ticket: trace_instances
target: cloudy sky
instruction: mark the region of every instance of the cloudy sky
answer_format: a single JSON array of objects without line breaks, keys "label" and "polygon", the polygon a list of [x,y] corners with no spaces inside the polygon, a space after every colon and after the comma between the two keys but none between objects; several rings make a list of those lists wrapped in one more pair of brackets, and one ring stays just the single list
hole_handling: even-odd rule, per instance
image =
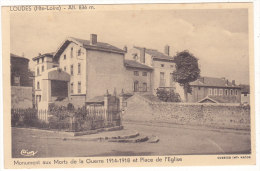
[{"label": "cloudy sky", "polygon": [[[237,83],[249,83],[248,17],[247,9],[211,9],[207,10],[197,9],[188,9],[186,10],[155,10],[125,11],[98,11],[85,13],[81,12],[53,13],[42,13],[36,16],[35,13],[16,13],[11,15],[11,52],[20,55],[24,54],[29,59],[38,55],[38,53],[55,52],[65,38],[70,36],[85,39],[89,39],[91,33],[98,34],[98,41],[109,43],[120,48],[127,45],[130,49],[133,45],[156,49],[163,52],[164,46],[167,44],[171,46],[171,56],[175,55],[177,51],[188,50],[194,54],[199,60],[202,76],[225,77],[230,80],[235,79]],[[30,64],[31,68],[34,65]]]}]

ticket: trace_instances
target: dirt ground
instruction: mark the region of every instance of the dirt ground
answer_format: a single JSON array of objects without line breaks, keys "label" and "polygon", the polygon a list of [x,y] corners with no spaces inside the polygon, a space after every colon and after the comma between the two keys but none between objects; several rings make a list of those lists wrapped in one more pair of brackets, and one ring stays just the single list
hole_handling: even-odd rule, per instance
[{"label": "dirt ground", "polygon": [[149,142],[135,143],[102,142],[90,141],[79,141],[48,138],[49,137],[54,137],[52,133],[28,129],[12,128],[12,156],[16,158],[24,157],[21,154],[21,150],[37,151],[37,154],[33,157],[79,157],[102,156],[119,156],[162,155],[175,155],[182,154],[180,155],[201,154],[247,154],[251,152],[250,141],[250,132],[238,130],[224,130],[220,129],[214,130],[198,127],[187,127],[175,125],[168,125],[140,123],[129,123],[124,122],[124,127],[129,130],[136,130],[142,135],[150,136],[153,135],[158,136],[160,140],[158,143],[147,143]]}]

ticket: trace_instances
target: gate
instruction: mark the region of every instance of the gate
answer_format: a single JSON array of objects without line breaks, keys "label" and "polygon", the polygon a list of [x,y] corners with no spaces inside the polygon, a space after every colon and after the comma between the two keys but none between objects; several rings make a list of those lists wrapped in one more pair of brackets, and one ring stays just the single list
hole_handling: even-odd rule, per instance
[{"label": "gate", "polygon": [[118,126],[121,125],[120,110],[120,102],[119,98],[115,95],[111,96],[113,95],[108,95],[107,98],[107,118],[108,122]]}]

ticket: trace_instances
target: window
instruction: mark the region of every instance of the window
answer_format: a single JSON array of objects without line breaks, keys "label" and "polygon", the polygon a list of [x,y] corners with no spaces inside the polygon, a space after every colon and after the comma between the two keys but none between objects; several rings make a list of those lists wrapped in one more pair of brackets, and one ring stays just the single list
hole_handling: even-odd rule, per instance
[{"label": "window", "polygon": [[72,76],[73,74],[73,66],[72,64],[70,68],[71,72],[70,72]]},{"label": "window", "polygon": [[164,64],[161,64],[161,67],[164,67]]},{"label": "window", "polygon": [[78,56],[82,55],[81,54],[81,49],[79,49],[78,52]]},{"label": "window", "polygon": [[81,82],[79,80],[78,85],[78,93],[81,93]]},{"label": "window", "polygon": [[223,95],[223,89],[220,89],[219,91],[219,95]]},{"label": "window", "polygon": [[214,94],[215,96],[218,95],[218,90],[216,89],[214,89]]},{"label": "window", "polygon": [[142,76],[147,76],[147,72],[142,72]]},{"label": "window", "polygon": [[44,56],[42,59],[42,64],[44,61]]},{"label": "window", "polygon": [[233,95],[233,90],[231,89],[230,91],[230,95]]},{"label": "window", "polygon": [[229,90],[225,89],[225,95],[228,96],[228,91]]},{"label": "window", "polygon": [[72,95],[73,93],[73,87],[74,89],[73,85],[74,86],[72,81],[70,88],[70,91]]},{"label": "window", "polygon": [[37,85],[37,89],[40,89],[40,84],[38,80]]},{"label": "window", "polygon": [[66,54],[64,54],[64,60],[66,60]]},{"label": "window", "polygon": [[78,63],[78,74],[81,74],[81,65],[82,64]]},{"label": "window", "polygon": [[73,58],[73,46],[71,49],[71,58]]},{"label": "window", "polygon": [[20,77],[18,76],[14,76],[14,84],[19,85],[20,85]]},{"label": "window", "polygon": [[164,72],[160,72],[160,81],[159,86],[161,87],[165,87],[165,73]]},{"label": "window", "polygon": [[37,64],[39,64],[39,59],[37,59]]},{"label": "window", "polygon": [[143,91],[145,91],[146,93],[147,89],[147,83],[143,83]]},{"label": "window", "polygon": [[208,94],[208,95],[212,95],[212,89],[210,87]]},{"label": "window", "polygon": [[66,73],[66,66],[64,66],[64,70]]},{"label": "window", "polygon": [[170,68],[174,68],[174,65],[170,65]]},{"label": "window", "polygon": [[138,81],[135,81],[134,84],[134,92],[138,92],[139,90],[139,85]]},{"label": "window", "polygon": [[134,75],[137,76],[139,76],[139,72],[138,71],[134,71]]},{"label": "window", "polygon": [[42,72],[44,72],[44,66],[42,66]]},{"label": "window", "polygon": [[235,90],[235,95],[238,95],[238,90]]},{"label": "window", "polygon": [[40,71],[38,66],[37,69],[37,75],[40,75]]}]

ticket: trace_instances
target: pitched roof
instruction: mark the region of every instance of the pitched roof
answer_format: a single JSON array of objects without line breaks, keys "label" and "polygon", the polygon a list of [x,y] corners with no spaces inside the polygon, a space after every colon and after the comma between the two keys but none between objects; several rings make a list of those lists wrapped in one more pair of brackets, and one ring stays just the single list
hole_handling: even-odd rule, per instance
[{"label": "pitched roof", "polygon": [[[145,52],[150,55],[155,59],[159,59],[164,60],[173,61],[174,59],[174,58],[167,55],[154,49],[149,49],[145,48]],[[141,47],[137,47],[135,46],[133,47],[139,50],[140,50],[144,49]]]},{"label": "pitched roof", "polygon": [[238,85],[234,84],[233,84],[229,81],[223,78],[206,77],[201,77],[199,78],[195,81],[189,84],[192,86],[199,86],[216,87],[230,87],[241,88]]},{"label": "pitched roof", "polygon": [[124,53],[126,52],[121,49],[111,45],[107,43],[102,42],[98,42],[95,44],[90,44],[90,40],[86,40],[77,38],[71,37],[73,39],[81,43],[82,43],[85,48],[92,47],[96,47],[101,48],[105,50],[110,50],[122,53]]},{"label": "pitched roof", "polygon": [[16,55],[12,53],[10,53],[10,55],[11,57],[24,59],[29,61],[30,60],[26,58],[21,56]]},{"label": "pitched roof", "polygon": [[125,60],[125,66],[128,67],[133,68],[137,68],[149,70],[153,70],[153,68],[146,65],[140,63],[134,60]]},{"label": "pitched roof", "polygon": [[33,58],[33,62],[34,61],[39,58],[45,57],[45,56],[54,58],[53,57],[53,56],[55,52],[50,52],[52,53],[47,53],[41,54]]},{"label": "pitched roof", "polygon": [[242,84],[240,85],[241,89],[241,93],[243,93],[246,94],[244,93],[249,94],[250,92],[250,87],[251,86]]},{"label": "pitched roof", "polygon": [[100,42],[94,43],[96,44],[92,44],[91,45],[90,40],[86,40],[72,37],[70,37],[66,39],[58,49],[55,54],[54,56],[54,60],[58,60],[57,59],[67,47],[71,42],[76,42],[80,44],[86,49],[96,50],[101,51],[109,52],[123,54],[125,53],[125,51],[121,49],[111,45],[107,43]]}]

